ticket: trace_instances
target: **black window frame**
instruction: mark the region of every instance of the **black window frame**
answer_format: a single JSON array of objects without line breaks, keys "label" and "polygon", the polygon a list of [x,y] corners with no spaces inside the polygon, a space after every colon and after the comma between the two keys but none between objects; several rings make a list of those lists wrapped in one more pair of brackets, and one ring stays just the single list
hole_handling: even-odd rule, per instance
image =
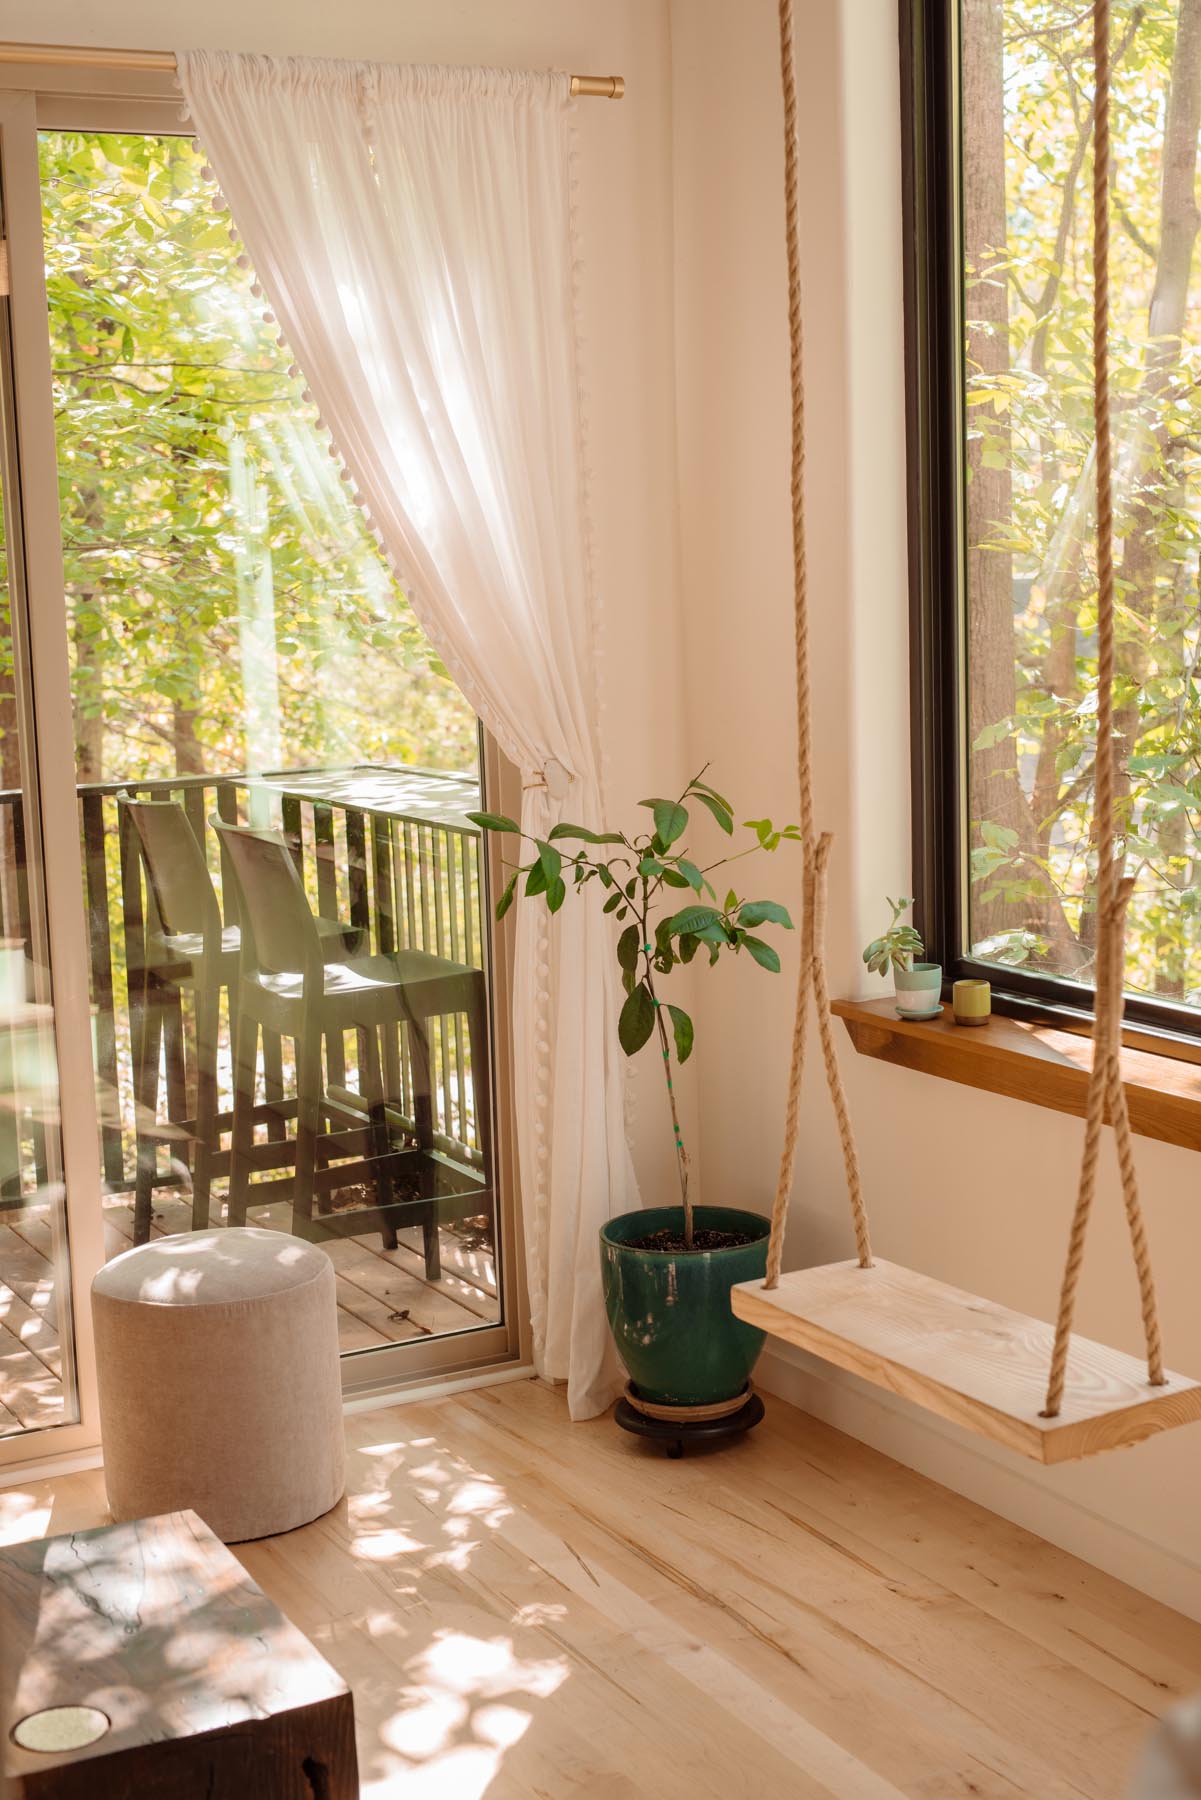
[{"label": "black window frame", "polygon": [[[960,0],[900,0],[900,40],[906,444],[910,626],[912,857],[914,915],[932,960],[942,962],[946,998],[955,979],[981,976],[992,984],[994,1011],[1082,1030],[1092,1029],[1093,988],[1037,972],[975,960],[967,953],[966,688],[963,617],[966,588],[966,510],[961,209]],[[1170,1054],[1173,1041],[1195,1054],[1201,1035],[1201,1008],[1126,994],[1127,1032]]]}]

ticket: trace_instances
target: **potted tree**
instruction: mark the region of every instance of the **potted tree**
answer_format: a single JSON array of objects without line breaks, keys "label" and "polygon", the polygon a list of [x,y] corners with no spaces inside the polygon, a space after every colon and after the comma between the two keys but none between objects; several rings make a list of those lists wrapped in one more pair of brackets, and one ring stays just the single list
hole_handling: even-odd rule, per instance
[{"label": "potted tree", "polygon": [[[770,1219],[736,1207],[694,1205],[689,1190],[689,1159],[681,1127],[673,1070],[688,1059],[695,1043],[693,1021],[685,1010],[661,997],[660,988],[673,972],[707,952],[710,966],[730,955],[778,974],[780,955],[758,932],[763,926],[793,928],[787,909],[773,900],[747,898],[730,886],[721,898],[709,877],[736,860],[801,837],[796,826],[776,828],[768,818],[744,822],[751,841],[705,865],[695,860],[685,843],[692,807],[704,810],[728,838],[736,834],[731,803],[704,781],[704,768],[677,799],[652,798],[639,803],[652,814],[649,829],[628,834],[560,823],[543,840],[531,840],[535,855],[514,867],[495,910],[502,919],[520,892],[557,912],[570,889],[595,901],[620,929],[613,940],[625,995],[615,1029],[627,1057],[651,1046],[661,1061],[675,1150],[680,1201],[611,1218],[600,1232],[603,1287],[609,1323],[638,1397],[659,1407],[696,1407],[731,1401],[745,1390],[765,1335],[734,1317],[728,1299],[732,1285],[764,1274]],[[505,816],[483,812],[470,815],[481,828],[522,837],[519,825]]]},{"label": "potted tree", "polygon": [[901,916],[913,903],[912,899],[903,897],[895,901],[889,898],[887,902],[892,910],[892,921],[885,933],[868,944],[862,954],[869,971],[887,977],[890,965],[893,973],[897,1013],[901,1016],[916,1019],[933,1018],[941,1013],[942,968],[940,964],[919,960],[924,954],[924,940],[912,925],[900,923]]}]

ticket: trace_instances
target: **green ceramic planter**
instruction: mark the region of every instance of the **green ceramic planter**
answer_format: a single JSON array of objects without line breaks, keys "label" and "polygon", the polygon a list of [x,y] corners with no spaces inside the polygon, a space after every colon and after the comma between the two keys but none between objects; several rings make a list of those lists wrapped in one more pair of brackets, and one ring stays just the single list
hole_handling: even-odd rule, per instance
[{"label": "green ceramic planter", "polygon": [[725,1250],[686,1254],[633,1249],[628,1241],[665,1228],[682,1231],[682,1207],[639,1210],[610,1220],[600,1231],[602,1278],[608,1319],[621,1357],[640,1396],[660,1404],[699,1405],[728,1399],[745,1389],[766,1335],[733,1316],[730,1305],[730,1287],[765,1274],[770,1221],[761,1215],[739,1210],[703,1206],[695,1208],[695,1228],[753,1232],[750,1243]]}]

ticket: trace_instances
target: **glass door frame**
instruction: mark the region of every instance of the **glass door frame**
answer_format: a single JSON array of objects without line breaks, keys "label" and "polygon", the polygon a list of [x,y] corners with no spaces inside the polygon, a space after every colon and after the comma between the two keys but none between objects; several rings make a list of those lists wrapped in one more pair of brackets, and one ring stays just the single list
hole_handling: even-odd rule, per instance
[{"label": "glass door frame", "polygon": [[[11,440],[0,448],[4,486],[23,549],[39,803],[44,830],[45,878],[61,1102],[79,1422],[0,1439],[0,1484],[50,1460],[96,1451],[100,1441],[90,1309],[90,1282],[104,1262],[101,1173],[90,1021],[88,930],[84,903],[73,734],[62,725],[72,717],[38,160],[39,128],[191,135],[173,79],[157,73],[26,66],[0,70],[0,166],[7,233],[15,407]],[[343,1395],[356,1400],[477,1373],[527,1367],[530,1353],[512,1113],[509,993],[513,932],[491,928],[491,897],[503,884],[497,840],[489,837],[482,888],[492,1040],[496,1224],[501,1323],[343,1356]],[[481,730],[481,775],[486,804],[512,808],[520,803],[520,779]]]}]

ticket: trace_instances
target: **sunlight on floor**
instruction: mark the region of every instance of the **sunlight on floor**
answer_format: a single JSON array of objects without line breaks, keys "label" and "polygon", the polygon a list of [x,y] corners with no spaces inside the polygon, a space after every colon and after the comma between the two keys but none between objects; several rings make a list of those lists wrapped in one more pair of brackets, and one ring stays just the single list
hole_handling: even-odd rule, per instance
[{"label": "sunlight on floor", "polygon": [[46,1536],[49,1531],[53,1503],[17,1489],[0,1491],[0,1544],[14,1544]]},{"label": "sunlight on floor", "polygon": [[[520,1741],[531,1723],[534,1706],[550,1697],[570,1676],[566,1656],[526,1656],[514,1636],[447,1626],[430,1631],[404,1658],[395,1706],[379,1728],[377,1753],[361,1771],[363,1795],[392,1795],[403,1777],[405,1800],[483,1800],[508,1749]],[[415,1591],[402,1583],[436,1581],[439,1571],[465,1575],[485,1535],[496,1530],[513,1512],[502,1487],[445,1454],[434,1439],[363,1446],[358,1453],[370,1461],[366,1490],[350,1497],[351,1555],[401,1580],[392,1591]],[[516,1605],[508,1621],[519,1635],[543,1627],[564,1608]]]}]

